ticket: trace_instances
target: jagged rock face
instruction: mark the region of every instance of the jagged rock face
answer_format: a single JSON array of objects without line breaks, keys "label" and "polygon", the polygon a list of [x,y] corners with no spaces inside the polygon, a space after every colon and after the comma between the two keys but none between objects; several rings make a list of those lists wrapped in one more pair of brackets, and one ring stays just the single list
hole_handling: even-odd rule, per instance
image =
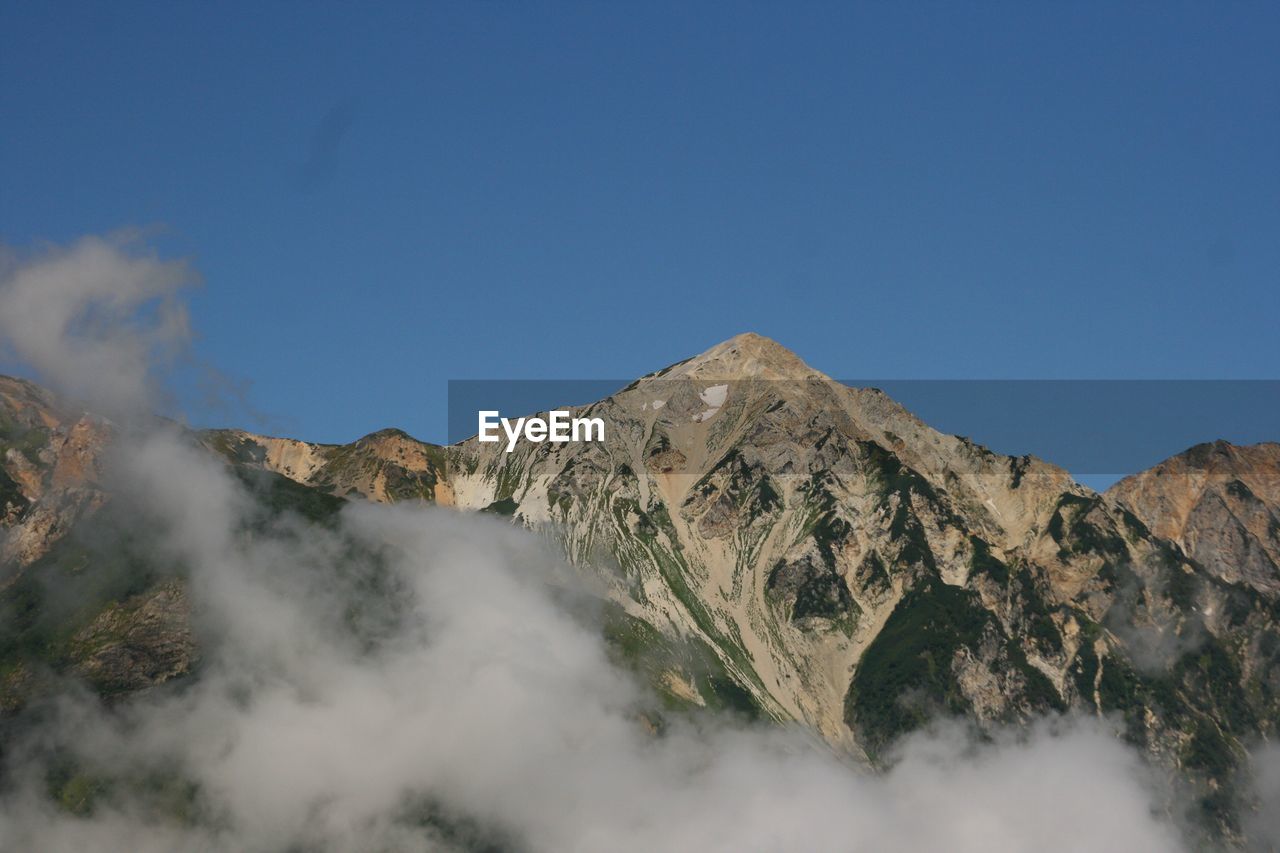
[{"label": "jagged rock face", "polygon": [[1268,443],[1240,448],[1222,441],[1202,444],[1116,484],[1106,494],[1127,507],[1157,535],[1170,540],[1207,571],[1230,583],[1244,583],[1272,599],[1280,597],[1280,444]]},{"label": "jagged rock face", "polygon": [[107,498],[98,487],[100,454],[110,439],[110,429],[104,421],[89,414],[62,409],[47,391],[22,380],[0,377],[0,562],[0,589],[13,582],[25,568],[40,559],[69,531],[79,518],[94,511]]},{"label": "jagged rock face", "polygon": [[[738,338],[582,411],[605,416],[613,431],[607,445],[526,446],[506,455],[472,443],[460,446],[455,488],[475,508],[500,506],[526,524],[556,531],[576,561],[601,566],[601,553],[615,560],[614,593],[627,609],[669,630],[697,635],[721,652],[727,665],[774,716],[804,721],[840,747],[877,753],[894,738],[941,711],[982,721],[1008,721],[1053,708],[1123,713],[1130,721],[1131,736],[1175,763],[1210,766],[1275,717],[1274,694],[1252,689],[1275,678],[1274,651],[1247,651],[1253,631],[1275,632],[1265,604],[1206,575],[1110,502],[1075,484],[1065,472],[1037,460],[1000,457],[961,439],[938,434],[878,392],[839,387],[766,340]],[[1216,664],[1236,660],[1223,703],[1201,697]],[[1250,709],[1223,728],[1226,706]],[[1209,648],[1209,664],[1187,655]]]},{"label": "jagged rock face", "polygon": [[[848,389],[814,371],[774,343],[749,335],[648,378],[578,414],[604,417],[611,430],[604,445],[526,445],[507,455],[472,442],[459,446],[454,487],[460,504],[480,508],[502,505],[530,526],[545,527],[563,537],[572,558],[596,566],[603,551],[619,568],[609,577],[623,606],[668,629],[699,636],[724,653],[726,662],[776,717],[803,720],[837,745],[859,748],[846,698],[856,666],[904,596],[926,577],[966,582],[977,537],[1000,555],[1033,541],[1048,524],[1062,490],[1077,488],[1064,473],[1031,459],[1015,463],[931,430],[877,391]],[[995,698],[982,680],[968,679],[973,706],[996,718],[1018,704]],[[1047,677],[1016,652],[1016,687],[1042,693],[1045,677],[1063,678],[1044,660]]]},{"label": "jagged rock face", "polygon": [[182,583],[170,579],[147,592],[108,606],[73,636],[71,643],[72,673],[85,679],[103,694],[135,692],[167,681],[189,672],[197,653],[190,629],[190,606]]},{"label": "jagged rock face", "polygon": [[[1274,526],[1278,463],[1273,449],[1224,448],[1232,465],[1179,462],[1165,475],[1148,472],[1101,496],[1075,483],[1065,471],[1030,457],[1010,458],[932,429],[877,390],[842,387],[767,339],[747,334],[637,381],[616,395],[573,412],[607,422],[605,442],[519,444],[513,452],[472,439],[446,448],[425,444],[395,430],[376,433],[347,446],[319,445],[234,431],[206,431],[199,439],[242,471],[260,469],[329,495],[385,501],[417,500],[501,514],[560,541],[571,561],[594,574],[612,600],[611,642],[669,696],[696,705],[751,707],[773,718],[804,722],[837,747],[875,760],[893,739],[942,712],[985,724],[1020,720],[1051,709],[1118,715],[1132,740],[1200,782],[1210,816],[1226,821],[1232,766],[1252,738],[1273,734],[1280,712],[1280,635],[1276,626]],[[1196,485],[1192,490],[1162,490],[1179,476]]]}]

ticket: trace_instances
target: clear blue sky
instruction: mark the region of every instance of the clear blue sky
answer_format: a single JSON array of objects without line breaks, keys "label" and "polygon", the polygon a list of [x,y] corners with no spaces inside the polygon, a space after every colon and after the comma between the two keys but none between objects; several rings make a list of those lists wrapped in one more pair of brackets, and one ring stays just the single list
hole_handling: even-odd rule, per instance
[{"label": "clear blue sky", "polygon": [[0,7],[0,239],[20,246],[136,225],[163,225],[162,251],[193,257],[207,283],[192,299],[201,355],[252,387],[251,400],[299,437],[340,442],[391,424],[428,439],[443,438],[446,379],[485,377],[635,377],[748,329],[776,338],[833,376],[890,378],[1280,377],[1280,3],[1231,3],[745,3],[136,4],[5,3]]}]

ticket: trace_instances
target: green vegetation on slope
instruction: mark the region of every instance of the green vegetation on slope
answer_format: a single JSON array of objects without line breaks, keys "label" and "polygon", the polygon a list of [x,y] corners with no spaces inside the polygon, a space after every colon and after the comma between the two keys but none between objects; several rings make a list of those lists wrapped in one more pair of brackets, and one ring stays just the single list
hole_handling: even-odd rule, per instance
[{"label": "green vegetation on slope", "polygon": [[960,714],[970,707],[960,690],[952,670],[952,659],[962,646],[977,645],[990,620],[973,593],[930,579],[905,595],[862,657],[845,699],[845,719],[871,750],[883,747],[902,734],[924,725],[937,710]]}]

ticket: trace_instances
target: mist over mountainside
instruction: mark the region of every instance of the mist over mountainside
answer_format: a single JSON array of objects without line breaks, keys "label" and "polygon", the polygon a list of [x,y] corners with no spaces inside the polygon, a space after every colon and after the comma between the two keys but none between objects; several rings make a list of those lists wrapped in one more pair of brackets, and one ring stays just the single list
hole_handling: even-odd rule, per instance
[{"label": "mist over mountainside", "polygon": [[0,853],[1280,853],[1280,315],[1279,2],[1211,3],[390,3],[0,3]]},{"label": "mist over mountainside", "polygon": [[[472,441],[445,448],[421,444],[402,434],[378,433],[345,447],[327,448],[233,432],[209,433],[204,440],[241,464],[272,470],[334,494],[358,494],[377,501],[415,499],[506,514],[559,540],[572,560],[595,571],[627,612],[666,633],[705,641],[768,717],[805,722],[842,749],[871,754],[941,711],[997,723],[1067,708],[1124,715],[1131,737],[1171,763],[1201,773],[1215,791],[1252,737],[1271,733],[1277,716],[1274,609],[1276,597],[1277,446],[1217,449],[1239,459],[1245,481],[1207,472],[1205,450],[1197,448],[1100,496],[1075,483],[1065,471],[1031,457],[1002,457],[964,439],[935,432],[878,391],[843,388],[767,339],[744,334],[580,411],[605,417],[612,429],[605,444],[521,444],[511,453]],[[1195,502],[1190,535],[1168,527],[1187,523],[1133,490],[1145,478],[1166,482],[1169,466],[1202,472],[1246,510],[1209,512],[1203,488],[1171,486],[1164,502]]]},{"label": "mist over mountainside", "polygon": [[19,269],[0,287],[0,330],[33,368],[71,390],[111,389],[87,405],[20,379],[0,378],[0,848],[174,850],[532,849],[1145,850],[1276,844],[1277,712],[1276,447],[1199,446],[1099,496],[1034,457],[1009,458],[932,429],[881,393],[836,384],[770,340],[743,334],[577,411],[608,422],[604,442],[427,445],[393,429],[329,447],[229,430],[195,432],[151,415],[156,351],[183,346],[182,271],[92,240]]},{"label": "mist over mountainside", "polygon": [[[605,443],[518,445],[514,453],[473,440],[441,448],[388,429],[347,445],[327,446],[233,431],[207,431],[180,439],[189,452],[226,460],[233,478],[257,497],[261,525],[297,515],[326,526],[350,499],[438,505],[502,516],[540,532],[584,572],[574,583],[605,602],[598,611],[612,661],[642,678],[659,699],[641,718],[662,729],[666,716],[710,713],[804,725],[854,760],[893,767],[901,739],[939,719],[967,720],[998,738],[1005,727],[1063,713],[1106,718],[1158,763],[1182,770],[1193,819],[1221,838],[1241,838],[1255,806],[1240,773],[1251,747],[1274,737],[1280,676],[1277,654],[1275,551],[1276,446],[1195,448],[1098,496],[1039,459],[1000,457],[962,438],[938,434],[878,391],[839,386],[766,338],[746,334],[650,376],[580,412],[607,419]],[[116,433],[111,424],[21,380],[0,379],[4,442],[4,651],[0,704],[11,717],[73,676],[112,701],[199,675],[202,641],[184,572],[159,565],[102,483]]]}]

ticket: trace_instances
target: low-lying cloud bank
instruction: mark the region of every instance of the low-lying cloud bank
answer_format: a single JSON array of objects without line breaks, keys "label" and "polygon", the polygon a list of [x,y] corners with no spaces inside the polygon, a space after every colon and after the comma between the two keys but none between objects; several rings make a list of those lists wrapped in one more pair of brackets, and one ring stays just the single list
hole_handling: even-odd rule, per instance
[{"label": "low-lying cloud bank", "polygon": [[[1104,732],[1078,723],[973,750],[959,731],[915,738],[893,770],[879,777],[857,771],[794,732],[729,728],[712,732],[677,727],[656,738],[637,719],[640,690],[609,663],[596,633],[562,606],[548,584],[555,567],[534,539],[495,521],[399,507],[352,506],[333,531],[289,527],[245,538],[239,520],[249,503],[218,465],[169,435],[154,435],[126,451],[131,491],[165,532],[164,545],[191,567],[192,593],[212,644],[202,677],[189,689],[105,712],[89,697],[64,700],[38,747],[18,767],[23,784],[2,802],[11,843],[26,849],[94,848],[148,850],[429,849],[448,840],[423,814],[465,820],[520,850],[956,850],[1177,849],[1176,837],[1155,818],[1138,759]],[[47,756],[71,753],[92,773],[133,780],[167,775],[191,782],[190,828],[127,788],[118,801],[108,792],[90,817],[68,816],[42,794]],[[383,630],[352,631],[344,609],[353,552],[381,563],[383,593],[366,598]]]},{"label": "low-lying cloud bank", "polygon": [[[672,723],[656,736],[639,719],[644,690],[610,663],[597,632],[555,591],[566,570],[535,539],[500,522],[429,509],[352,505],[330,527],[286,519],[253,525],[254,504],[236,477],[174,429],[158,428],[123,437],[116,448],[111,486],[164,556],[186,566],[204,656],[198,679],[108,709],[86,692],[69,689],[9,754],[0,802],[0,849],[160,851],[429,850],[473,847],[522,850],[1176,851],[1184,847],[1172,823],[1156,811],[1160,793],[1139,756],[1096,721],[1056,719],[976,746],[961,730],[944,728],[906,740],[892,769],[877,775],[850,765],[795,730]],[[91,241],[9,272],[0,290],[0,307],[19,304],[41,335],[14,335],[14,322],[0,321],[18,355],[73,392],[116,370],[120,395],[143,398],[149,353],[182,337],[171,321],[141,326],[131,312],[170,297],[181,279],[168,266],[109,242]],[[47,780],[55,762],[69,762],[100,782],[89,814],[72,814],[52,800]],[[81,343],[78,318],[104,298],[113,310],[94,314],[91,359]]]}]

